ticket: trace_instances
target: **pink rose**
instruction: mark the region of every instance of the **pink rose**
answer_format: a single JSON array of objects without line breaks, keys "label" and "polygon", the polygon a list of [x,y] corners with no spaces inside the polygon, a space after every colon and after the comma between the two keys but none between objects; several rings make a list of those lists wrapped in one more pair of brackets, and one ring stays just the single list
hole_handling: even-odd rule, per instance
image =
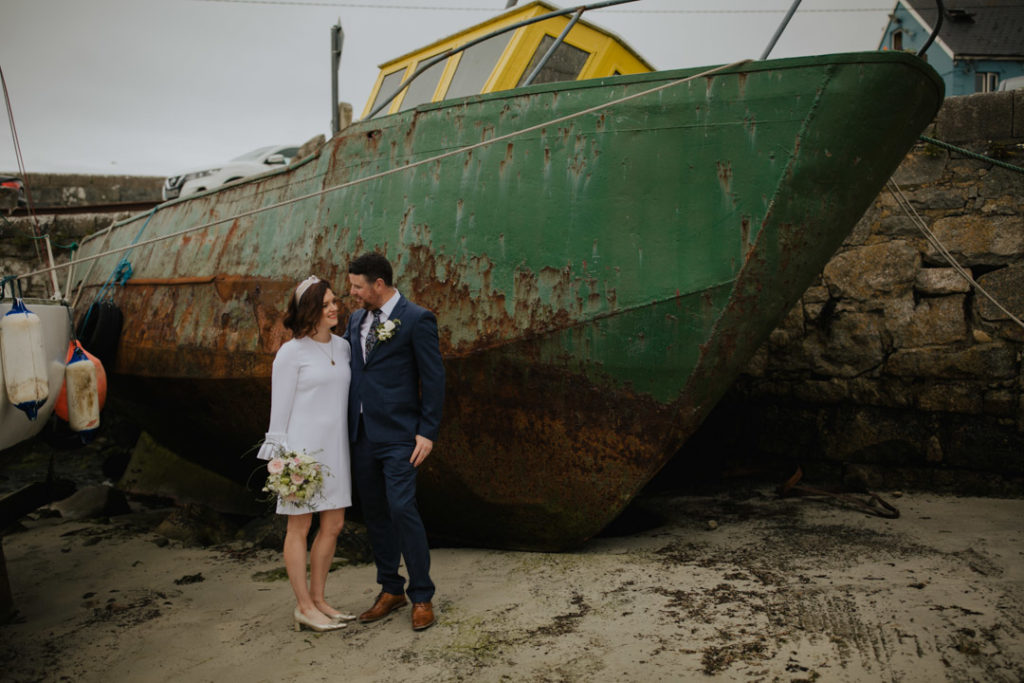
[{"label": "pink rose", "polygon": [[278,474],[282,472],[285,468],[285,464],[283,460],[279,458],[273,458],[268,462],[267,469],[269,473],[274,474]]},{"label": "pink rose", "polygon": [[301,474],[295,473],[291,473],[291,480],[294,484],[298,485],[303,483],[306,479]]}]

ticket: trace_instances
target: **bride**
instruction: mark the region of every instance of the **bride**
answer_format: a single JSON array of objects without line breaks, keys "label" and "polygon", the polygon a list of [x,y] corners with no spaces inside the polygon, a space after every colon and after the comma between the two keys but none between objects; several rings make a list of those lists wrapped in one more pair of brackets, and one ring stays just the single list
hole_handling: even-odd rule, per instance
[{"label": "bride", "polygon": [[[287,572],[297,602],[293,615],[295,629],[307,628],[317,631],[338,630],[356,617],[332,608],[325,598],[326,579],[344,521],[346,508],[351,506],[351,485],[347,414],[347,401],[350,378],[350,346],[348,341],[331,333],[338,321],[338,306],[333,290],[326,281],[312,275],[298,285],[289,301],[283,324],[293,333],[293,338],[281,346],[273,361],[270,426],[257,457],[266,461],[286,452],[305,452],[322,465],[323,486],[311,500],[297,503],[278,498],[277,513],[288,516],[283,555]],[[309,554],[309,574],[307,582],[307,539],[314,513],[319,513],[319,528]]]}]

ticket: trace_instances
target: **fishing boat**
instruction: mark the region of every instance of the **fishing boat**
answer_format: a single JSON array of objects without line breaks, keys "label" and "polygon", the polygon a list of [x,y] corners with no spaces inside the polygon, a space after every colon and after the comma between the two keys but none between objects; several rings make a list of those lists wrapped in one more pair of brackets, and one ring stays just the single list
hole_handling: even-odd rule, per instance
[{"label": "fishing boat", "polygon": [[[936,112],[943,98],[942,81],[927,64],[909,53],[875,52],[757,61],[703,68],[653,71],[615,36],[537,1],[385,65],[363,116],[288,168],[163,205],[92,236],[78,251],[79,290],[87,302],[126,261],[133,273],[111,294],[125,319],[111,371],[113,394],[131,398],[158,438],[203,462],[252,466],[242,455],[260,440],[269,420],[271,360],[286,336],[281,320],[294,284],[312,271],[344,291],[348,259],[374,249],[391,259],[401,293],[436,312],[448,383],[441,436],[420,474],[420,505],[433,539],[496,547],[557,550],[578,546],[608,524],[692,434],[771,331],[824,266]],[[589,53],[548,78],[528,82],[528,74],[561,44]],[[448,92],[470,50],[451,51],[468,43],[476,45],[477,92]],[[416,69],[432,74],[428,85],[388,98],[383,92]],[[514,26],[495,44],[488,32]],[[602,39],[576,37],[584,28]],[[587,70],[604,59],[604,71]]]}]

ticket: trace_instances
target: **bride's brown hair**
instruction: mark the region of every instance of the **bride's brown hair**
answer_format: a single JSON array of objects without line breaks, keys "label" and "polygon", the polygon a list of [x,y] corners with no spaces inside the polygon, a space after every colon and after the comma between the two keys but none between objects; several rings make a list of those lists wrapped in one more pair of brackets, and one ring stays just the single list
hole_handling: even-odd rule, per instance
[{"label": "bride's brown hair", "polygon": [[327,289],[334,290],[326,280],[320,280],[307,288],[297,303],[294,291],[292,291],[283,323],[285,327],[292,331],[294,339],[308,336],[314,332],[323,315],[323,300]]}]

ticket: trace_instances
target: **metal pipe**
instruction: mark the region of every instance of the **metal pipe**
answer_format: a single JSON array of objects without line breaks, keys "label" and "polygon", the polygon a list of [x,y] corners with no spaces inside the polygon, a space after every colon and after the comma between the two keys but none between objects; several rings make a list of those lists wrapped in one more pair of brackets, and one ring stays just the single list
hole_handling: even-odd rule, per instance
[{"label": "metal pipe", "polygon": [[339,17],[338,23],[331,28],[331,41],[332,107],[332,137],[340,133],[338,78],[342,48],[344,37]]},{"label": "metal pipe", "polygon": [[61,291],[58,282],[56,271],[54,267],[55,264],[49,234],[44,234],[45,245],[50,267],[50,277],[53,290],[52,299],[59,301],[62,297]]},{"label": "metal pipe", "polygon": [[571,29],[579,20],[583,12],[583,8],[579,8],[575,13],[564,29],[547,51],[534,69],[523,83],[524,86],[530,85],[552,56],[557,48],[561,45]]},{"label": "metal pipe", "polygon": [[768,56],[781,36],[795,12],[800,4],[801,0],[794,0],[782,21],[765,50],[758,59],[764,61]]},{"label": "metal pipe", "polygon": [[369,112],[366,118],[370,119],[386,107],[416,78],[434,64],[477,44],[503,33],[528,25],[551,18],[576,12],[633,2],[638,0],[605,0],[603,1],[555,11],[542,15],[521,21],[499,29],[456,48],[450,49],[423,63],[409,78],[402,82],[392,94]]},{"label": "metal pipe", "polygon": [[917,53],[917,57],[923,57],[930,46],[937,36],[943,23],[944,17],[944,8],[942,0],[936,0],[936,4],[938,9],[938,17],[936,25],[928,39],[922,47]]}]

